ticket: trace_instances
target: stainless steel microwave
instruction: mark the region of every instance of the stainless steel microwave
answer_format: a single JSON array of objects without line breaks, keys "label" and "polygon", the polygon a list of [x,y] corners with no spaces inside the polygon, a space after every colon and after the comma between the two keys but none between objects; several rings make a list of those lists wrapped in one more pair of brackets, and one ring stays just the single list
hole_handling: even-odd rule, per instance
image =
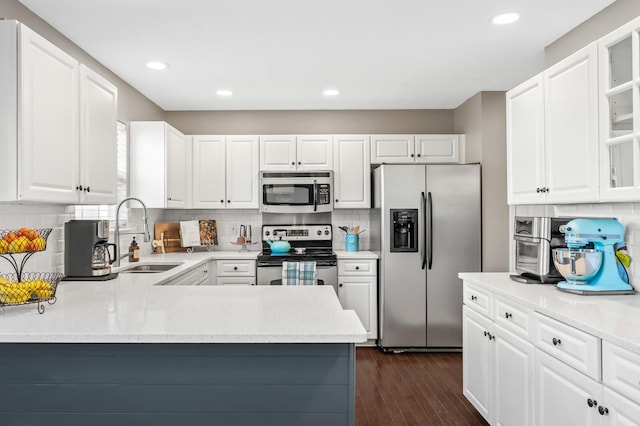
[{"label": "stainless steel microwave", "polygon": [[268,213],[304,213],[329,212],[333,210],[332,193],[333,177],[331,171],[322,171],[310,172],[261,172],[260,178],[261,200],[261,211]]}]

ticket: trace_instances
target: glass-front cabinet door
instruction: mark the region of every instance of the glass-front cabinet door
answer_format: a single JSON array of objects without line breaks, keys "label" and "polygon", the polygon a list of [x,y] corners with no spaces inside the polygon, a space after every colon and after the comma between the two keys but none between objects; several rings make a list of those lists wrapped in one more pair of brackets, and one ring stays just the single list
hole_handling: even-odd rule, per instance
[{"label": "glass-front cabinet door", "polygon": [[600,200],[605,201],[640,201],[640,51],[640,19],[636,19],[601,39],[599,43],[600,139]]}]

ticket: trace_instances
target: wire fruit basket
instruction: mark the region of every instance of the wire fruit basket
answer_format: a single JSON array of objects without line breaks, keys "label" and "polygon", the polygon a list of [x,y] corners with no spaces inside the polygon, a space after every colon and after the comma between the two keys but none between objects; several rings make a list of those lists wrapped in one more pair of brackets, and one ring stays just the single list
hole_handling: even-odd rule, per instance
[{"label": "wire fruit basket", "polygon": [[30,272],[23,272],[19,281],[17,274],[4,274],[0,275],[0,307],[37,303],[38,312],[42,314],[45,309],[44,302],[51,304],[55,303],[57,286],[63,276],[63,273],[51,272],[46,273]]},{"label": "wire fruit basket", "polygon": [[30,228],[24,227],[16,230],[0,230],[0,257],[10,263],[15,273],[5,274],[0,274],[0,307],[37,303],[38,312],[42,314],[46,310],[42,302],[55,303],[56,299],[55,295],[58,283],[63,277],[62,273],[45,272],[45,273],[23,271],[26,264],[33,254],[46,250],[48,238],[52,230],[51,228]]}]

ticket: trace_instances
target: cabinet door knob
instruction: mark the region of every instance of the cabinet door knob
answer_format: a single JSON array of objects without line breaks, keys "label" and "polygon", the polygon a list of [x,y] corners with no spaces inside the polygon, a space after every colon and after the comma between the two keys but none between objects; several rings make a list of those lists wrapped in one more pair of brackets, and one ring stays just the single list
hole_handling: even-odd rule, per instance
[{"label": "cabinet door knob", "polygon": [[337,203],[340,201],[337,199],[334,201]]},{"label": "cabinet door knob", "polygon": [[471,295],[471,299],[472,301],[476,301],[477,300],[477,296],[473,295]]},{"label": "cabinet door knob", "polygon": [[170,201],[173,199],[170,197],[168,197],[167,200]]},{"label": "cabinet door knob", "polygon": [[561,344],[561,340],[556,338],[553,338],[552,341],[553,345],[556,346]]},{"label": "cabinet door knob", "polygon": [[356,265],[355,270],[359,270],[360,269],[358,265],[357,267]]},{"label": "cabinet door knob", "polygon": [[539,193],[541,192],[541,188],[536,188],[536,192]]},{"label": "cabinet door knob", "polygon": [[295,162],[291,162],[291,165],[294,166],[295,166]]},{"label": "cabinet door knob", "polygon": [[222,199],[221,198],[220,203],[224,203],[224,200]]},{"label": "cabinet door knob", "polygon": [[339,287],[343,287],[343,284],[341,283],[340,282]]},{"label": "cabinet door knob", "polygon": [[587,405],[590,407],[598,406],[597,405],[597,401],[593,400],[590,397],[587,401]]},{"label": "cabinet door knob", "polygon": [[302,162],[298,161],[298,165],[301,165],[301,163]]},{"label": "cabinet door knob", "polygon": [[418,152],[417,157],[421,157],[421,154],[419,153]]},{"label": "cabinet door knob", "polygon": [[413,158],[414,156],[414,154],[412,154],[409,156]]},{"label": "cabinet door knob", "polygon": [[512,317],[512,314],[508,312],[505,312],[505,318],[509,319],[510,318]]},{"label": "cabinet door knob", "polygon": [[90,188],[88,185],[85,189],[86,192],[90,192]]},{"label": "cabinet door knob", "polygon": [[231,201],[229,200],[227,200],[227,203],[231,203]]},{"label": "cabinet door knob", "polygon": [[237,268],[239,267],[235,266],[233,267],[234,271],[237,271],[239,269]]},{"label": "cabinet door knob", "polygon": [[77,188],[78,190],[83,191],[84,189],[82,185],[79,185]]},{"label": "cabinet door knob", "polygon": [[488,333],[487,331],[484,331],[484,335],[485,337],[489,334]]},{"label": "cabinet door knob", "polygon": [[609,411],[608,408],[601,406],[598,407],[598,412],[602,415],[608,414]]}]

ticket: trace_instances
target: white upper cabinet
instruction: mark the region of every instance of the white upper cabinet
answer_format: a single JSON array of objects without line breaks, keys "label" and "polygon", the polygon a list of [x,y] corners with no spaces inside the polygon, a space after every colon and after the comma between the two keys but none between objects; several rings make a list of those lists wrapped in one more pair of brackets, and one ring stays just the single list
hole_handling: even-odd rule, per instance
[{"label": "white upper cabinet", "polygon": [[593,202],[598,200],[597,168],[598,164],[597,118],[598,114],[597,97],[597,48],[593,43],[507,93],[507,150],[508,172],[508,203],[514,204]]},{"label": "white upper cabinet", "polygon": [[300,136],[288,135],[269,135],[260,137],[260,171],[333,170],[333,137],[330,135],[304,135]]},{"label": "white upper cabinet", "polygon": [[370,148],[369,135],[335,135],[334,140],[334,203],[334,208],[371,208],[371,193]]},{"label": "white upper cabinet", "polygon": [[163,121],[141,121],[130,123],[130,194],[135,197],[139,197],[151,208],[178,207],[187,207],[187,145],[183,134]]},{"label": "white upper cabinet", "polygon": [[4,201],[28,201],[70,204],[105,202],[115,202],[116,147],[116,88],[87,68],[81,68],[79,62],[51,43],[25,26],[15,21],[0,21],[0,105],[0,158],[4,159],[5,172],[0,190],[0,199]]},{"label": "white upper cabinet", "polygon": [[460,161],[460,144],[464,139],[459,135],[371,135],[371,164],[389,163],[391,164],[416,163],[456,163]]},{"label": "white upper cabinet", "polygon": [[599,59],[600,141],[600,196],[603,201],[640,201],[640,168],[638,163],[640,136],[640,111],[638,107],[638,92],[640,88],[640,49],[637,44],[640,37],[640,18],[632,21],[609,34],[598,42]]},{"label": "white upper cabinet", "polygon": [[259,137],[250,135],[244,136],[235,135],[226,137],[226,207],[238,209],[259,209]]},{"label": "white upper cabinet", "polygon": [[193,136],[192,140],[193,158],[193,183],[192,208],[207,208],[216,209],[225,207],[226,195],[226,140],[225,136],[219,135],[213,135],[209,136]]},{"label": "white upper cabinet", "polygon": [[414,163],[415,153],[414,143],[415,139],[414,135],[371,135],[371,164],[392,163]]},{"label": "white upper cabinet", "polygon": [[112,84],[82,64],[80,70],[80,137],[81,141],[80,152],[80,182],[84,186],[81,201],[88,204],[115,204],[117,200],[117,88]]},{"label": "white upper cabinet", "polygon": [[259,207],[259,180],[258,159],[259,153],[258,136],[250,136],[198,135],[192,137],[193,153],[193,165],[192,184],[193,190],[191,207],[217,209],[223,208],[252,209]]}]

